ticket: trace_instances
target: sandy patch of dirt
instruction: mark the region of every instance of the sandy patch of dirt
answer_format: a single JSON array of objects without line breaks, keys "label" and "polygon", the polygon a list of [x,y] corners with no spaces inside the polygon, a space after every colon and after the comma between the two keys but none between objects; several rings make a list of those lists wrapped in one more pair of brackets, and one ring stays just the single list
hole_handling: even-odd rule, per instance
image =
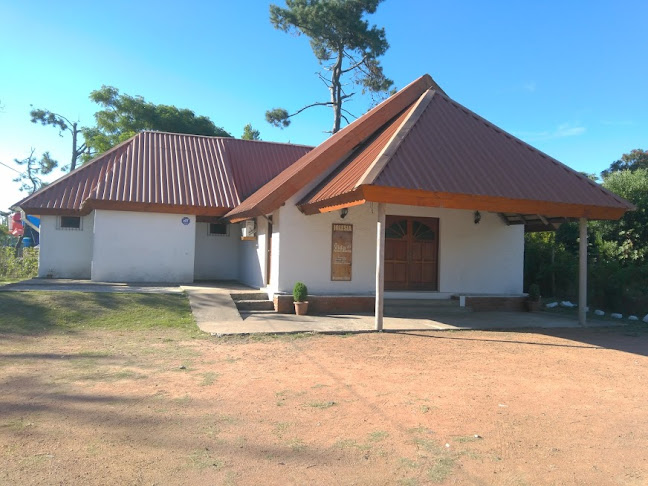
[{"label": "sandy patch of dirt", "polygon": [[172,331],[130,332],[92,332],[34,337],[0,336],[0,484],[190,484],[194,485],[301,484],[413,485],[432,484],[533,485],[544,484],[613,484],[642,485],[648,483],[648,333],[623,330],[591,329],[542,333],[444,332],[267,338],[186,340]]}]

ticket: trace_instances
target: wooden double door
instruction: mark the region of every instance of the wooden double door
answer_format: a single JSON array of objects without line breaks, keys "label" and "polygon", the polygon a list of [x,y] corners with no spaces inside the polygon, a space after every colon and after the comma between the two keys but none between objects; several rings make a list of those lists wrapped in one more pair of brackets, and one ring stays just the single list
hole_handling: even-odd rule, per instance
[{"label": "wooden double door", "polygon": [[384,284],[386,290],[419,290],[438,291],[438,238],[439,222],[438,218],[432,218],[397,216],[387,216],[385,228],[385,279]]}]

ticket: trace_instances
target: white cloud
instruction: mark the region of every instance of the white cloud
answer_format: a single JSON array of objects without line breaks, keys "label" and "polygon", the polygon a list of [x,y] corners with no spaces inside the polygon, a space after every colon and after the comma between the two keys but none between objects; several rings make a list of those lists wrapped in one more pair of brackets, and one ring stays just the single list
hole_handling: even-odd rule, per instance
[{"label": "white cloud", "polygon": [[558,126],[558,127],[553,133],[551,138],[560,138],[564,137],[577,136],[582,134],[586,131],[585,127],[579,126],[572,126],[566,123]]},{"label": "white cloud", "polygon": [[536,132],[517,132],[516,136],[528,141],[542,141],[577,136],[584,134],[587,129],[579,124],[564,123],[557,126],[555,129],[551,130]]}]

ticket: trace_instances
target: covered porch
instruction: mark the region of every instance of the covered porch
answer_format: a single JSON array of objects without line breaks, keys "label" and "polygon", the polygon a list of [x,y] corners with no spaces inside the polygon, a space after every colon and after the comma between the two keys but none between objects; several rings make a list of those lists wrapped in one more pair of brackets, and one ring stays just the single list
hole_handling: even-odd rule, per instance
[{"label": "covered porch", "polygon": [[[294,271],[294,262],[279,266],[283,276],[277,290],[285,292],[302,274],[318,284],[320,291],[341,295],[358,291],[375,298],[373,330],[385,330],[385,302],[390,291],[428,291],[428,298],[479,293],[524,295],[522,286],[524,231],[552,230],[566,221],[580,222],[579,322],[586,323],[587,220],[617,219],[634,206],[584,176],[511,135],[454,101],[428,75],[421,77],[337,133],[296,162],[226,215],[233,222],[266,215],[278,216],[282,245],[286,240],[291,227],[300,229],[300,243],[279,251],[289,255],[308,254],[299,260],[308,271]],[[461,227],[446,244],[446,253],[439,253],[438,244],[454,221]],[[339,261],[341,272],[331,269],[329,282],[327,264],[334,268]],[[340,234],[353,223],[347,238]],[[468,230],[487,227],[490,233]],[[493,262],[505,262],[498,269]],[[464,251],[452,253],[460,245]],[[440,226],[432,220],[440,218]]]},{"label": "covered porch", "polygon": [[[395,217],[387,209],[396,205],[412,208],[435,208],[441,210],[460,210],[471,215],[474,225],[479,225],[486,215],[499,218],[500,228],[493,228],[500,236],[495,247],[484,239],[482,259],[501,258],[501,252],[515,251],[516,245],[502,249],[512,240],[523,246],[522,232],[553,231],[565,222],[579,221],[579,280],[578,323],[583,326],[586,321],[587,295],[587,220],[592,219],[618,219],[633,206],[582,175],[512,136],[450,99],[438,86],[432,85],[389,121],[377,128],[326,177],[317,184],[298,204],[303,214],[312,215],[336,211],[347,212],[352,207],[372,204],[376,211],[375,298],[374,330],[385,329],[385,302],[389,290],[400,289],[412,290],[418,286],[438,292],[438,245],[414,234],[423,226],[432,239],[440,233],[438,223],[429,218],[425,221],[407,217],[408,213]],[[505,269],[495,269],[493,279],[500,278]],[[398,256],[401,247],[407,249],[407,259]],[[517,232],[507,231],[506,227],[517,227],[524,230]],[[481,243],[479,235],[465,236]],[[516,266],[522,271],[522,254]],[[481,250],[472,246],[472,257]],[[479,284],[488,289],[487,278]],[[424,265],[419,269],[414,268],[413,263]],[[406,278],[394,275],[400,271]]]}]

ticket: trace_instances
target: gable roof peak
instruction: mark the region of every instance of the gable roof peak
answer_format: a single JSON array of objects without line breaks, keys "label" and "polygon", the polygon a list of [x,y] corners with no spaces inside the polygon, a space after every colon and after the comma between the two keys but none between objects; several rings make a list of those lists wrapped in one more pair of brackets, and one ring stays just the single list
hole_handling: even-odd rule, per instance
[{"label": "gable roof peak", "polygon": [[431,89],[442,91],[430,75],[424,74],[341,130],[334,134],[310,152],[286,169],[227,214],[228,218],[234,222],[271,213],[310,183],[343,162],[348,154],[419,99],[425,93]]}]

